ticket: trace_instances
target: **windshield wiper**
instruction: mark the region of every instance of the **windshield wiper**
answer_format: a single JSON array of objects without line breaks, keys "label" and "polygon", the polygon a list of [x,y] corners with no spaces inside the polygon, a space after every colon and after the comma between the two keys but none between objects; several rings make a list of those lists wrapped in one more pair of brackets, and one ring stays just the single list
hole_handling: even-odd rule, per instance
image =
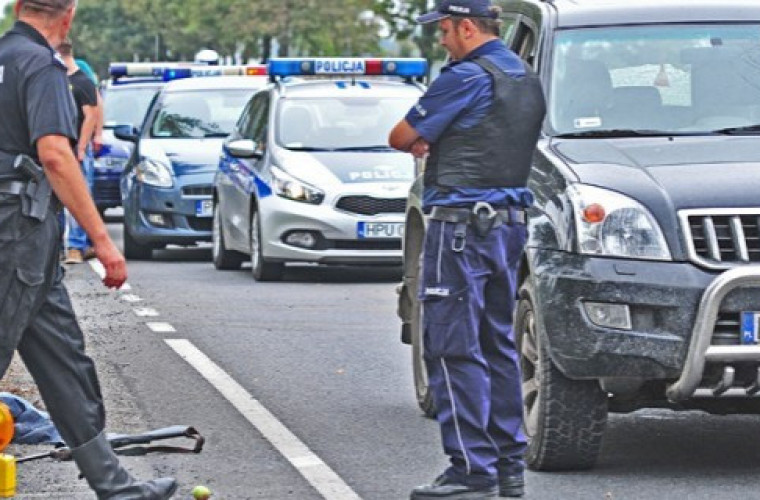
[{"label": "windshield wiper", "polygon": [[336,148],[335,147],[334,151],[386,151],[392,149],[389,145],[374,145],[370,146],[357,146]]},{"label": "windshield wiper", "polygon": [[754,135],[760,133],[760,124],[753,125],[736,127],[731,127],[715,130],[713,132],[718,134],[735,135],[739,135],[743,134]]},{"label": "windshield wiper", "polygon": [[557,138],[601,138],[634,137],[665,137],[677,135],[690,135],[687,134],[668,131],[639,129],[612,129],[608,130],[590,130],[578,132],[566,133],[555,136]]},{"label": "windshield wiper", "polygon": [[220,132],[210,132],[204,134],[204,138],[226,138],[229,134],[230,133]]}]

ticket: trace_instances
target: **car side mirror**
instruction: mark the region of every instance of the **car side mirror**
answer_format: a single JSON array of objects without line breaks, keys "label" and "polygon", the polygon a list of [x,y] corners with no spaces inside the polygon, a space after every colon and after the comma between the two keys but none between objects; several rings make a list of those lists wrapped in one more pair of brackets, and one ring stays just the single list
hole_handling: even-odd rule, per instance
[{"label": "car side mirror", "polygon": [[242,140],[237,140],[229,142],[226,146],[226,148],[230,155],[236,158],[259,159],[263,158],[264,152],[256,147],[256,143],[252,140],[244,139]]},{"label": "car side mirror", "polygon": [[139,132],[134,126],[130,125],[119,125],[114,128],[114,136],[120,140],[134,143],[138,143],[138,136]]}]

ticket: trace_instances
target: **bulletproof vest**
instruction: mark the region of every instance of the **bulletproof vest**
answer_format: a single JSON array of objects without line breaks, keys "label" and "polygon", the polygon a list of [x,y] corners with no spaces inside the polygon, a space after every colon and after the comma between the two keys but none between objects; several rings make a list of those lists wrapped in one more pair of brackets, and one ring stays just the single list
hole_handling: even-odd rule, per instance
[{"label": "bulletproof vest", "polygon": [[478,125],[464,130],[459,130],[450,125],[437,142],[431,144],[425,172],[425,187],[472,188],[525,187],[530,172],[532,156],[537,143],[546,108],[541,84],[534,72],[525,65],[526,76],[512,77],[506,74],[486,58],[480,57],[472,60],[489,74],[493,83],[493,102],[486,115]]}]

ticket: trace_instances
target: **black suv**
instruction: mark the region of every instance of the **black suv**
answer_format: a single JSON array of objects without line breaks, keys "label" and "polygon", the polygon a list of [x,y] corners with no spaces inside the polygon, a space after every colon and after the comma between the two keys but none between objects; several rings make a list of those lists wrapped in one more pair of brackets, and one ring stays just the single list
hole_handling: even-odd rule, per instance
[{"label": "black suv", "polygon": [[[581,469],[595,465],[609,411],[626,412],[649,407],[704,410],[715,413],[760,413],[760,320],[760,2],[753,0],[503,0],[507,44],[540,73],[548,101],[548,114],[535,155],[529,186],[537,197],[529,218],[530,237],[520,268],[519,304],[515,313],[515,329],[522,362],[525,429],[530,441],[526,460],[536,470]],[[409,197],[404,246],[404,281],[400,289],[399,313],[403,321],[402,340],[412,344],[415,383],[419,404],[427,414],[434,414],[422,360],[421,312],[416,296],[425,219],[420,203],[422,187],[419,179]]]}]

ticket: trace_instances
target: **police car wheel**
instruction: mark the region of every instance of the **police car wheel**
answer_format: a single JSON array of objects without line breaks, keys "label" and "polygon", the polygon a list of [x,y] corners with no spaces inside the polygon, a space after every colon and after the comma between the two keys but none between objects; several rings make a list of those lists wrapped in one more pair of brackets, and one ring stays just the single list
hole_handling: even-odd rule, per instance
[{"label": "police car wheel", "polygon": [[246,259],[244,255],[238,252],[227,249],[225,243],[221,220],[221,209],[217,203],[213,211],[212,236],[212,258],[214,266],[218,270],[235,270],[240,269],[242,262]]},{"label": "police car wheel", "polygon": [[264,255],[263,256],[261,230],[261,219],[258,210],[253,210],[251,216],[251,227],[250,231],[251,247],[251,262],[253,278],[257,281],[277,281],[281,280],[284,272],[284,264],[282,263],[268,261]]},{"label": "police car wheel", "polygon": [[573,380],[564,376],[552,361],[544,344],[537,316],[541,313],[534,308],[535,303],[532,283],[529,277],[521,288],[514,324],[522,374],[524,428],[528,443],[525,458],[527,465],[534,470],[545,471],[590,469],[594,466],[600,451],[608,414],[607,395],[595,380]]},{"label": "police car wheel", "polygon": [[124,255],[126,259],[135,260],[150,260],[152,257],[153,248],[147,245],[143,245],[139,243],[132,237],[126,224],[123,227],[124,251]]}]

